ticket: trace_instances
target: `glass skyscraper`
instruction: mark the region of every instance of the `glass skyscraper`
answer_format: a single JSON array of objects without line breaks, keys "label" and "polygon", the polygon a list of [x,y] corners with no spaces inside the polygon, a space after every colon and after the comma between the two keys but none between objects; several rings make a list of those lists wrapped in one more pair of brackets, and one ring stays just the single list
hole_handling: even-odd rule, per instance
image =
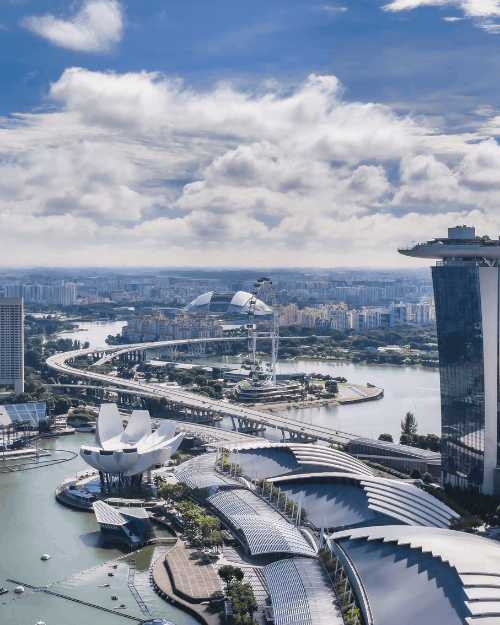
[{"label": "glass skyscraper", "polygon": [[432,269],[435,301],[440,369],[442,452],[443,481],[465,488],[476,487],[487,494],[500,493],[499,454],[499,421],[500,385],[499,346],[500,308],[499,304],[500,284],[499,264],[500,258],[500,241],[493,241],[486,237],[476,237],[474,228],[462,227],[448,229],[448,238],[437,239],[409,248],[400,248],[399,253],[410,256],[439,259]]}]

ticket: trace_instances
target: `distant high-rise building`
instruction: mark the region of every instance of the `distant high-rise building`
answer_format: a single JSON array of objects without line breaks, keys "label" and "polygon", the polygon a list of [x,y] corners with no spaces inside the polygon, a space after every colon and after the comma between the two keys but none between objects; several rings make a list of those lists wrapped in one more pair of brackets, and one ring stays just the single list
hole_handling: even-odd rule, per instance
[{"label": "distant high-rise building", "polygon": [[2,298],[0,301],[0,384],[14,385],[14,390],[16,394],[24,392],[24,348],[23,325],[23,298]]},{"label": "distant high-rise building", "polygon": [[401,255],[439,260],[432,269],[440,367],[442,454],[443,481],[465,488],[478,487],[483,493],[500,494],[500,430],[498,425],[500,417],[500,369],[499,365],[500,293],[500,241],[493,241],[486,237],[476,237],[474,227],[448,228],[448,238],[440,238],[408,248],[399,248]]},{"label": "distant high-rise building", "polygon": [[77,298],[77,294],[76,285],[73,283],[66,283],[55,287],[54,292],[55,303],[60,304],[64,306],[73,305],[75,304]]}]

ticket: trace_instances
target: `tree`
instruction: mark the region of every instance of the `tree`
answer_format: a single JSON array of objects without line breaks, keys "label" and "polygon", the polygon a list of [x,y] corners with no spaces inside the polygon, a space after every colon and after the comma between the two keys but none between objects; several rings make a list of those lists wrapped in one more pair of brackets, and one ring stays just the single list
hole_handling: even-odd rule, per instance
[{"label": "tree", "polygon": [[70,398],[66,395],[62,395],[55,403],[55,414],[58,415],[67,414],[72,405]]},{"label": "tree", "polygon": [[229,590],[229,594],[231,601],[233,613],[242,616],[249,615],[251,623],[253,618],[253,613],[259,608],[253,592],[251,585],[247,583],[243,584],[238,579],[238,582],[231,585]]},{"label": "tree", "polygon": [[338,385],[336,381],[328,380],[327,380],[325,384],[325,389],[329,394],[333,395],[337,395],[338,391]]},{"label": "tree", "polygon": [[414,468],[411,473],[410,476],[410,478],[415,479],[422,479],[422,475],[419,469],[418,468]]},{"label": "tree", "polygon": [[426,437],[426,448],[432,451],[436,452],[440,452],[441,446],[441,440],[439,436],[432,434],[427,434]]},{"label": "tree", "polygon": [[422,477],[422,481],[426,484],[430,484],[433,482],[433,478],[431,474],[427,472],[425,472]]},{"label": "tree", "polygon": [[378,440],[382,441],[391,442],[391,443],[394,442],[393,439],[392,435],[388,433],[382,433],[381,435],[380,433]]},{"label": "tree", "polygon": [[218,553],[218,548],[223,545],[224,541],[224,534],[220,531],[213,531],[210,535],[203,539],[202,543],[204,547],[215,549]]},{"label": "tree", "polygon": [[224,565],[217,570],[219,577],[223,580],[226,585],[226,590],[228,593],[230,585],[234,581],[243,581],[244,574],[241,568],[230,565]]},{"label": "tree", "polygon": [[199,524],[199,528],[201,532],[203,538],[207,538],[214,532],[220,530],[220,520],[217,518],[209,516],[205,516],[200,519]]},{"label": "tree", "polygon": [[418,429],[418,423],[414,416],[412,412],[407,412],[404,419],[401,422],[401,434],[412,435],[412,436],[416,434]]}]

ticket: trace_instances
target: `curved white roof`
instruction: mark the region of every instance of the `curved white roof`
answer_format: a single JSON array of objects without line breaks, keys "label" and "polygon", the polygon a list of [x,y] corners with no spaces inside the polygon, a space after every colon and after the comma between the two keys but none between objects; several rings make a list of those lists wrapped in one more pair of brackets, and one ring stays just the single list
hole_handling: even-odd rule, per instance
[{"label": "curved white roof", "polygon": [[317,560],[306,558],[292,558],[271,563],[262,569],[270,594],[274,613],[275,625],[343,625],[342,612],[332,587],[323,568]]},{"label": "curved white roof", "polygon": [[251,554],[256,555],[268,553],[285,553],[316,557],[316,552],[297,527],[284,520],[266,518],[253,514],[247,514],[243,515],[232,515],[231,520],[232,524],[243,533],[247,542]]},{"label": "curved white roof", "polygon": [[[236,462],[253,478],[269,478],[287,474],[292,471],[303,470],[339,471],[368,476],[373,476],[375,471],[359,460],[346,453],[326,447],[322,447],[310,444],[276,443],[246,444],[232,451],[230,458],[231,462]],[[279,451],[283,452],[280,458]]]},{"label": "curved white roof", "polygon": [[401,614],[405,615],[405,625],[464,624],[491,625],[500,623],[500,545],[497,541],[461,532],[428,527],[383,526],[349,530],[334,533],[327,542],[329,546],[333,542],[347,554],[349,561],[362,581],[375,621],[389,625],[401,623]]},{"label": "curved white roof", "polygon": [[149,470],[157,464],[163,464],[178,447],[182,441],[183,434],[175,435],[175,424],[171,422],[163,422],[158,430],[152,433],[149,412],[141,410],[134,411],[125,430],[116,404],[101,404],[97,424],[94,443],[87,445],[82,445],[80,452],[81,457],[92,467],[102,472],[127,476],[135,475]]},{"label": "curved white roof", "polygon": [[[234,293],[217,293],[214,291],[210,291],[199,296],[185,307],[185,311],[190,313],[205,312],[210,312],[222,314],[226,313],[233,314],[248,314],[250,300],[252,296],[250,293],[243,291],[238,291]],[[272,309],[259,299],[257,299],[255,310],[257,316],[268,315],[272,314]]]},{"label": "curved white roof", "polygon": [[[448,528],[452,519],[460,516],[443,503],[425,491],[410,483],[371,476],[363,476],[338,472],[302,473],[271,478],[269,481],[282,488],[286,495],[297,502],[301,492],[305,494],[304,506],[308,512],[326,516],[326,527],[337,527],[354,523],[353,513],[357,508],[361,514],[366,506],[374,513],[381,514],[407,525]],[[335,513],[329,522],[329,505],[335,503],[339,488],[335,485],[347,481],[352,483],[357,495],[356,485],[360,487],[364,494],[363,500],[346,494],[341,498],[346,509],[345,522],[341,522],[342,516],[337,506]],[[309,502],[310,496],[325,496],[329,501],[323,501],[324,510],[316,509],[316,502]],[[317,484],[331,482],[330,487],[326,486],[318,493]],[[285,485],[294,485],[293,491],[288,490]]]}]

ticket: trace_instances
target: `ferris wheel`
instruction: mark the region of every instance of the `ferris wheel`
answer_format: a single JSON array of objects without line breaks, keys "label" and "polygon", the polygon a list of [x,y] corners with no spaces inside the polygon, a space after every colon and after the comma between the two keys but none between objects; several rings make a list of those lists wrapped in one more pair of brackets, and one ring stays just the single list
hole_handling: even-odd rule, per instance
[{"label": "ferris wheel", "polygon": [[[276,385],[276,372],[279,344],[279,305],[275,289],[270,278],[263,277],[256,281],[249,304],[248,315],[248,334],[249,344],[248,348],[252,355],[252,362],[251,377],[255,379],[257,371],[256,350],[258,338],[271,338],[271,365],[268,371],[266,381]],[[271,300],[272,310],[272,318],[270,330],[265,332],[260,332],[254,329],[255,312],[260,291],[264,287],[266,287]]]}]

